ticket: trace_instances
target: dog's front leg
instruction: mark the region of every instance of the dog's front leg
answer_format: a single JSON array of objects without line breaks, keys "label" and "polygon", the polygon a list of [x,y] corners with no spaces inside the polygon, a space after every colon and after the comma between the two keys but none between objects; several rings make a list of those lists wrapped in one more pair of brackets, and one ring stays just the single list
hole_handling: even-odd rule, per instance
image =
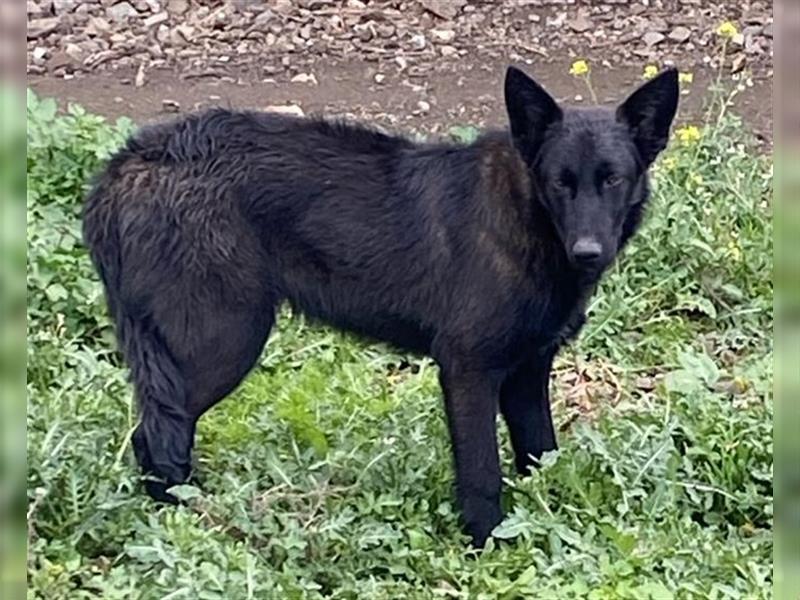
[{"label": "dog's front leg", "polygon": [[464,372],[454,366],[442,367],[440,378],[443,390],[455,461],[457,498],[465,530],[471,536],[474,547],[482,547],[493,529],[502,519],[500,504],[501,476],[496,435],[496,416],[501,378],[496,373],[476,371]]},{"label": "dog's front leg", "polygon": [[555,450],[557,446],[549,398],[549,380],[555,349],[548,349],[534,353],[524,361],[511,373],[502,386],[500,394],[500,408],[508,426],[515,457],[516,470],[521,474],[529,474],[544,452]]}]

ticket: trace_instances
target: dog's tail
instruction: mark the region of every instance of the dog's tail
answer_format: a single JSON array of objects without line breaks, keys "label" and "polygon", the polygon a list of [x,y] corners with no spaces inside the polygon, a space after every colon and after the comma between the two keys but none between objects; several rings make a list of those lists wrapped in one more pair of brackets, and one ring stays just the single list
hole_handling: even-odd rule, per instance
[{"label": "dog's tail", "polygon": [[136,393],[140,420],[132,439],[135,455],[144,472],[164,481],[146,481],[147,492],[157,500],[175,502],[174,497],[166,493],[167,487],[185,481],[190,473],[190,455],[195,424],[186,413],[186,388],[183,376],[148,308],[137,306],[133,310],[121,295],[124,278],[118,213],[114,206],[113,190],[101,180],[91,191],[84,206],[83,221],[83,237],[94,264],[104,284],[108,306],[115,325],[119,346],[129,367]]}]

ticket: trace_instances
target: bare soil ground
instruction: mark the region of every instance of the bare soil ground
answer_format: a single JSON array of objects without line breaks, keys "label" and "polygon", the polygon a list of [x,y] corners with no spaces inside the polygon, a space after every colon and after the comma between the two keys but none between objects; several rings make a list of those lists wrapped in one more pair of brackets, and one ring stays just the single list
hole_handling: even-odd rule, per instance
[{"label": "bare soil ground", "polygon": [[[125,115],[143,123],[215,105],[260,109],[285,105],[303,113],[348,115],[397,130],[435,133],[455,124],[503,125],[502,82],[506,64],[519,64],[562,101],[580,104],[591,102],[585,83],[567,73],[575,58],[587,58],[591,64],[593,86],[600,102],[615,102],[641,81],[644,66],[674,64],[695,77],[685,88],[680,118],[684,123],[700,121],[708,89],[720,72],[728,85],[733,78],[742,89],[734,100],[734,109],[768,148],[772,143],[772,7],[760,1],[716,4],[685,0],[580,2],[573,0],[522,0],[490,2],[475,0],[239,0],[232,2],[188,0],[91,0],[81,3],[65,0],[29,0],[28,85],[39,94],[85,106],[88,110],[112,118]],[[738,34],[729,40],[721,63],[719,24],[728,19],[736,25]]]}]

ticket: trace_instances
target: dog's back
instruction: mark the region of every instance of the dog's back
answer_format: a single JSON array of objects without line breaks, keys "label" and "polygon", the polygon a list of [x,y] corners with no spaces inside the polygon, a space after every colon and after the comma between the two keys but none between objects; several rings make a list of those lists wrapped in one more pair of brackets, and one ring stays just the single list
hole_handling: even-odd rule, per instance
[{"label": "dog's back", "polygon": [[467,230],[478,228],[476,211],[487,208],[479,192],[483,176],[500,168],[501,187],[508,188],[509,170],[519,168],[505,136],[471,147],[439,145],[421,146],[356,125],[253,113],[218,110],[140,131],[111,162],[89,197],[85,211],[86,239],[113,298],[119,296],[134,310],[174,313],[177,295],[190,293],[200,303],[270,307],[285,298],[313,317],[415,350],[426,350],[433,334],[432,328],[452,306],[454,263],[468,264]]}]

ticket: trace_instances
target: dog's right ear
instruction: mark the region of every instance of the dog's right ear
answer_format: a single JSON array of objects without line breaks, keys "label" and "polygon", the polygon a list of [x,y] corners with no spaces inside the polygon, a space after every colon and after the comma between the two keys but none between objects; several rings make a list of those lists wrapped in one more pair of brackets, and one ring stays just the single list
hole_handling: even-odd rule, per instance
[{"label": "dog's right ear", "polygon": [[537,83],[520,70],[510,65],[506,73],[504,91],[506,107],[508,113],[512,137],[518,150],[530,165],[538,151],[547,128],[554,123],[561,120],[563,115],[555,100]]}]

